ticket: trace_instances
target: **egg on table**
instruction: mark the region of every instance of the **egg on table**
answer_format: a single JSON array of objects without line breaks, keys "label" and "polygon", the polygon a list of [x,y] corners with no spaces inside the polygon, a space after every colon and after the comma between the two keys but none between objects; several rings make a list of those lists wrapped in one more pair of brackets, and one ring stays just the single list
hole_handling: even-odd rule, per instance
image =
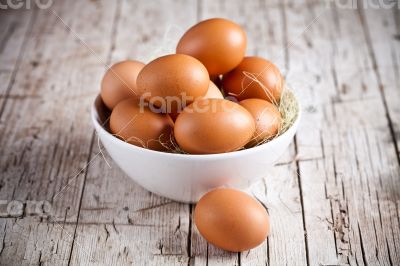
[{"label": "egg on table", "polygon": [[240,63],[244,56],[246,48],[246,35],[243,29],[237,24],[229,20],[221,18],[214,18],[202,21],[191,28],[183,35],[178,44],[176,49],[176,53],[190,55],[196,58],[202,62],[212,76],[226,73],[233,69]]},{"label": "egg on table", "polygon": [[174,135],[179,147],[187,153],[196,154],[210,154],[230,152],[240,149],[250,141],[255,131],[255,123],[253,118],[249,112],[243,107],[236,103],[223,99],[199,99],[194,102],[183,110],[176,119],[174,127]]},{"label": "egg on table", "polygon": [[136,84],[137,76],[144,66],[142,62],[131,60],[126,60],[121,62],[120,62],[113,65],[108,69],[103,78],[101,84],[101,97],[105,105],[111,110],[115,107],[117,103],[127,98],[139,98],[140,96]]},{"label": "egg on table", "polygon": [[235,69],[224,75],[222,81],[223,89],[226,94],[236,97],[239,101],[250,98],[259,98],[274,103],[279,103],[284,83],[283,78],[278,68],[272,62],[260,57],[252,56],[250,57],[245,57],[239,65]]},{"label": "egg on table", "polygon": [[139,101],[134,98],[130,98],[122,101],[116,105],[111,114],[110,119],[110,130],[114,135],[131,144],[152,150],[163,151],[169,150],[169,144],[171,139],[173,128],[173,122],[168,114],[155,113],[145,106],[141,106]]},{"label": "egg on table", "polygon": [[259,245],[265,240],[269,233],[270,226],[269,221],[269,217],[264,207],[256,200],[244,192],[235,189],[225,188],[218,188],[207,193],[200,199],[195,208],[194,215],[194,221],[200,233],[207,241],[216,246],[225,250],[235,252],[239,252],[251,249]]},{"label": "egg on table", "polygon": [[153,105],[159,107],[160,111],[169,113],[174,112],[179,112],[186,105],[192,102],[197,98],[205,95],[208,89],[210,80],[207,70],[202,63],[193,57],[181,54],[173,54],[160,57],[152,61],[145,66],[138,75],[137,82],[138,90],[142,97],[148,101]]},{"label": "egg on table", "polygon": [[252,139],[247,146],[251,147],[265,140],[270,139],[276,135],[281,127],[282,119],[281,115],[277,107],[269,102],[261,99],[247,99],[239,102],[240,105],[250,112],[254,119],[255,120],[256,128],[254,135]]}]

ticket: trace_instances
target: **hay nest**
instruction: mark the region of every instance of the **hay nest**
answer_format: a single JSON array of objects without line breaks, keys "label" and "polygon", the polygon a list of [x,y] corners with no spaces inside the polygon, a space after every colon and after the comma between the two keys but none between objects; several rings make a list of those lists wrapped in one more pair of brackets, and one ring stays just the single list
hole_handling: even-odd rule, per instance
[{"label": "hay nest", "polygon": [[[261,145],[266,143],[283,134],[293,125],[297,118],[299,113],[299,105],[297,100],[293,92],[285,85],[281,95],[280,103],[274,103],[277,107],[280,113],[282,118],[282,122],[277,134],[270,138],[262,140],[264,141],[259,142],[255,145],[253,147]],[[169,143],[163,144],[169,148],[169,152],[171,153],[184,154],[188,154],[182,150],[176,142],[172,135]],[[240,150],[251,148],[252,147],[244,147]]]}]

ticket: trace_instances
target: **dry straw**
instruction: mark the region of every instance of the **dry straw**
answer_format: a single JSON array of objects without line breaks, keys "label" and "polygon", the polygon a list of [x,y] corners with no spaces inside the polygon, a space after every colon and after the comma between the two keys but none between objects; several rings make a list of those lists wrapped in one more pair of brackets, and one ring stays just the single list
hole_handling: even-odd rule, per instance
[{"label": "dry straw", "polygon": [[[295,96],[293,92],[284,84],[283,90],[281,94],[281,98],[279,103],[275,102],[273,103],[277,106],[282,118],[281,125],[276,135],[270,138],[265,139],[255,145],[258,146],[264,144],[281,135],[287,131],[294,123],[297,118],[299,111],[299,106]],[[169,147],[169,152],[174,153],[183,154],[187,154],[179,146],[173,136],[171,135],[170,143],[167,145],[162,145],[168,147]],[[242,149],[246,149],[244,146]]]},{"label": "dry straw", "polygon": [[[299,106],[295,96],[293,92],[284,84],[283,86],[283,90],[281,94],[281,98],[279,102],[273,101],[273,103],[278,109],[281,115],[282,119],[281,125],[276,135],[270,138],[265,139],[257,143],[255,146],[258,146],[264,144],[281,135],[287,131],[294,123],[297,118],[299,111]],[[172,133],[169,140],[165,141],[162,140],[162,136],[157,140],[150,140],[153,141],[158,141],[165,148],[171,153],[182,154],[188,154],[182,150],[177,143]],[[149,144],[135,137],[131,137],[130,139],[125,139],[117,133],[113,135],[127,142],[134,140],[141,144],[142,147],[147,148]],[[136,116],[128,123],[128,124],[132,123]],[[242,149],[246,149],[244,146]],[[263,89],[266,91],[268,89]]]},{"label": "dry straw", "polygon": [[285,85],[282,94],[279,106],[278,107],[280,114],[281,112],[282,119],[282,123],[277,135],[278,136],[286,132],[294,123],[298,116],[299,110],[299,105],[293,92]]},{"label": "dry straw", "polygon": [[293,92],[285,85],[284,86],[279,104],[274,104],[277,106],[282,118],[281,124],[277,134],[270,138],[265,139],[254,146],[258,146],[264,144],[281,135],[287,131],[294,123],[297,118],[299,111],[299,106],[295,96]]}]

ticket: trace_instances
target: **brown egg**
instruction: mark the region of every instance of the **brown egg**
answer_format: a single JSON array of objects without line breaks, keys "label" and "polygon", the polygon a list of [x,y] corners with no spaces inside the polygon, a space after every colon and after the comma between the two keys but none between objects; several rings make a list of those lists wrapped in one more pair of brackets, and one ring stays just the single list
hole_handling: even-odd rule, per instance
[{"label": "brown egg", "polygon": [[261,244],[268,236],[270,227],[269,222],[269,217],[264,207],[257,201],[247,194],[238,190],[226,188],[221,188],[210,191],[200,199],[195,208],[194,215],[194,221],[201,235],[210,243],[222,249],[234,252],[239,252],[251,249]]},{"label": "brown egg", "polygon": [[195,25],[184,34],[177,45],[176,53],[187,54],[199,59],[206,67],[210,75],[224,74],[236,67],[244,57],[246,48],[246,35],[243,29],[237,24],[226,19],[218,18],[205,20]]},{"label": "brown egg", "polygon": [[[224,99],[224,98],[221,91],[219,89],[211,80],[206,94],[203,96],[198,98],[198,99],[205,98],[203,99],[211,98]],[[173,121],[177,121],[176,120],[179,114],[179,112],[173,112],[169,114]]]},{"label": "brown egg", "polygon": [[254,120],[250,113],[244,108],[238,104],[224,99],[199,99],[184,109],[179,115],[175,122],[174,131],[175,138],[181,149],[188,153],[195,154],[209,154],[229,152],[237,150],[241,148],[249,142],[255,131],[255,125]]},{"label": "brown egg", "polygon": [[242,106],[248,111],[249,111],[255,120],[256,125],[256,129],[253,137],[247,146],[253,146],[262,141],[274,137],[278,132],[280,128],[282,120],[281,114],[276,106],[267,101],[253,98],[244,100],[239,103]]},{"label": "brown egg", "polygon": [[160,110],[169,113],[178,111],[198,97],[204,96],[208,90],[209,84],[209,76],[205,67],[196,59],[188,55],[174,54],[158,58],[146,65],[139,74],[137,81],[138,90],[143,97],[154,105],[160,107]]},{"label": "brown egg", "polygon": [[273,103],[279,103],[284,81],[278,68],[273,64],[271,62],[260,57],[245,57],[243,60],[235,69],[223,76],[222,82],[224,91],[229,95],[235,96],[239,101],[250,98],[258,98],[266,100]]},{"label": "brown egg", "polygon": [[106,72],[102,80],[101,85],[101,95],[102,99],[105,104],[110,110],[114,108],[116,104],[123,100],[127,98],[134,97],[141,97],[137,90],[136,81],[138,75],[141,70],[144,66],[144,64],[140,62],[131,60],[127,60],[115,64]]},{"label": "brown egg", "polygon": [[[206,95],[203,96],[198,98],[198,99],[203,98],[213,98],[224,99],[224,98],[221,91],[219,89],[211,80],[209,86],[209,87],[207,91]],[[169,114],[173,121],[177,121],[176,120],[179,114],[178,112],[174,112]]]},{"label": "brown egg", "polygon": [[110,131],[116,136],[133,145],[159,151],[164,151],[168,150],[168,144],[170,141],[173,128],[173,120],[166,114],[154,113],[147,107],[141,105],[137,99],[131,98],[118,103],[111,113],[110,122]]},{"label": "brown egg", "polygon": [[215,98],[224,99],[224,98],[221,91],[220,90],[212,81],[210,81],[208,91],[207,89],[207,93],[201,98]]}]

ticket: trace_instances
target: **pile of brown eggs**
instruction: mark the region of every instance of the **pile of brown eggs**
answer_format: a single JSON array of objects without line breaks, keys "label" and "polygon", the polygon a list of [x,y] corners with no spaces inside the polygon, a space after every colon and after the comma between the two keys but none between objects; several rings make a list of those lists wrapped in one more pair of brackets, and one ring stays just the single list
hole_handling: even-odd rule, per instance
[{"label": "pile of brown eggs", "polygon": [[268,60],[254,56],[245,56],[246,44],[246,34],[240,26],[226,19],[215,18],[200,22],[188,30],[179,41],[175,54],[166,55],[158,58],[147,64],[131,60],[123,61],[113,65],[106,73],[101,83],[101,97],[105,105],[112,111],[109,123],[111,133],[128,143],[153,150],[179,152],[191,154],[207,154],[224,153],[255,146],[272,138],[278,133],[282,122],[282,117],[277,107],[281,97],[284,81],[278,68]]},{"label": "pile of brown eggs", "polygon": [[[131,144],[156,151],[177,152],[192,154],[212,154],[229,152],[258,145],[267,141],[276,136],[282,127],[283,119],[278,109],[281,99],[284,81],[278,68],[268,60],[254,56],[245,56],[246,44],[246,34],[240,26],[226,19],[215,18],[203,21],[189,29],[180,39],[176,49],[176,53],[160,57],[147,64],[131,60],[120,62],[112,66],[104,76],[101,86],[101,97],[104,103],[111,111],[109,129],[113,135]],[[251,249],[262,243],[269,233],[269,217],[264,207],[253,198],[241,191],[225,188],[219,188],[205,194],[195,206],[194,221],[200,233],[211,243],[221,248],[235,252]]]}]

